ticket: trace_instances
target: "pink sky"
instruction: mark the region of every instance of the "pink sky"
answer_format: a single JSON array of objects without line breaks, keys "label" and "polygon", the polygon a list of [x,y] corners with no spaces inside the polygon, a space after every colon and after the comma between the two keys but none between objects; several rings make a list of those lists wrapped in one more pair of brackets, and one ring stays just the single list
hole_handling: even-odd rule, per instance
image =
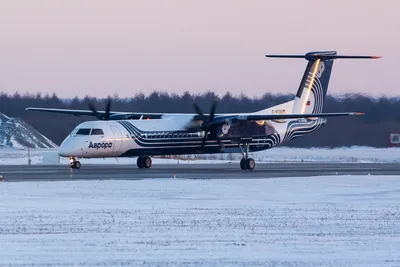
[{"label": "pink sky", "polygon": [[359,93],[397,95],[400,71],[400,2],[395,0],[379,1],[366,0],[306,1],[236,1],[232,0],[190,1],[140,1],[64,0],[6,1],[0,0],[0,91],[13,93],[17,90],[22,93],[27,92],[57,93],[61,97],[83,96],[88,95],[101,97],[117,93],[121,96],[130,96],[139,91],[146,93],[156,90],[181,93],[186,90],[196,93],[211,90],[221,94],[230,91],[234,94],[244,93],[250,96],[261,96],[264,92],[279,93],[295,93],[306,65],[306,60],[268,59],[263,56],[268,53],[303,53],[316,50],[336,50],[342,54],[382,55],[382,60],[339,60],[335,62],[328,94],[354,92]]}]

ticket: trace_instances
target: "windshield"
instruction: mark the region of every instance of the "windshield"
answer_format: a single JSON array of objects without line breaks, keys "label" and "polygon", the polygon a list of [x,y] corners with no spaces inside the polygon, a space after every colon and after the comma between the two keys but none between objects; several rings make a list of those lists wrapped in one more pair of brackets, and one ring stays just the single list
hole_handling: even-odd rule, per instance
[{"label": "windshield", "polygon": [[91,135],[104,135],[104,133],[102,129],[92,129]]},{"label": "windshield", "polygon": [[104,135],[104,133],[102,129],[96,128],[93,129],[89,128],[76,128],[71,132],[70,136],[85,135]]},{"label": "windshield", "polygon": [[79,129],[76,133],[76,135],[89,135],[91,130],[92,129],[86,128],[83,128]]}]

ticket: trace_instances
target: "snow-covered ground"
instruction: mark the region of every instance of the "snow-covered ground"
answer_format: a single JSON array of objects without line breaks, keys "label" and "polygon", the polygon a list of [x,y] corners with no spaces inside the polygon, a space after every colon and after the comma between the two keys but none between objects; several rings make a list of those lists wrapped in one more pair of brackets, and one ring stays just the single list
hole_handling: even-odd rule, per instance
[{"label": "snow-covered ground", "polygon": [[[272,149],[250,154],[258,162],[325,162],[360,163],[383,162],[389,163],[394,162],[400,162],[400,147],[386,148],[356,147],[349,147],[329,149],[327,148],[310,148],[306,149],[302,148],[276,147]],[[28,164],[28,149],[15,149],[9,148],[7,149],[0,149],[0,164]],[[31,164],[51,163],[58,163],[57,149],[30,149]],[[180,164],[185,163],[217,163],[233,161],[238,161],[242,158],[240,154],[215,154],[213,155],[202,155],[207,160],[194,160],[192,155],[192,160],[186,161],[180,159]],[[136,158],[110,158],[104,159],[79,159],[84,164],[90,163],[95,164],[97,163],[102,164],[106,163],[115,164],[136,164]],[[171,163],[169,164],[177,163],[177,159],[163,159],[153,158],[154,164]],[[59,163],[68,164],[67,158],[61,158]]]},{"label": "snow-covered ground", "polygon": [[400,266],[400,180],[398,176],[335,176],[328,177],[239,180],[196,180],[156,179],[136,181],[88,181],[0,183],[0,266],[119,266],[123,265],[164,266],[368,266]]}]

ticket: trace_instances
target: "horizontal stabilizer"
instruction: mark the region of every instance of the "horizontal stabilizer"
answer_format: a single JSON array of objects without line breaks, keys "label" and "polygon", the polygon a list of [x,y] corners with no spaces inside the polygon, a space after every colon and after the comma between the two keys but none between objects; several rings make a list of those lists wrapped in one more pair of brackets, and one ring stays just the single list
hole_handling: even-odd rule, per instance
[{"label": "horizontal stabilizer", "polygon": [[279,54],[271,55],[265,55],[266,57],[275,58],[303,58],[311,61],[314,60],[319,59],[323,60],[338,59],[375,59],[382,58],[379,56],[356,56],[338,55],[331,54],[334,53],[329,51],[326,51],[322,52],[311,52],[304,55],[277,55]]}]

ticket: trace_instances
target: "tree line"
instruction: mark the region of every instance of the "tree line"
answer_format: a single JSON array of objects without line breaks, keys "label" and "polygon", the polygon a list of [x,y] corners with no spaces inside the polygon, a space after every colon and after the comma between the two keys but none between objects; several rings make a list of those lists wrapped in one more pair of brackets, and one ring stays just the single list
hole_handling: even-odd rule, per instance
[{"label": "tree line", "polygon": [[[323,112],[337,112],[358,111],[365,112],[366,116],[352,117],[329,118],[327,124],[316,132],[304,137],[293,140],[283,145],[295,147],[325,147],[358,146],[387,147],[389,132],[400,132],[400,97],[373,97],[360,94],[346,94],[337,96],[327,95]],[[217,113],[253,112],[294,99],[294,94],[271,94],[267,93],[257,98],[252,98],[243,94],[235,96],[228,92],[221,97],[210,91],[200,94],[192,94],[188,92],[181,94],[154,91],[149,94],[137,93],[131,97],[122,98],[117,95],[112,96],[112,111],[142,112],[160,112],[195,113],[192,103],[197,103],[202,109],[204,113],[208,113],[214,100],[218,100]],[[38,107],[72,109],[88,109],[89,103],[93,103],[99,110],[105,110],[106,100],[92,97],[60,99],[56,94],[48,95],[26,93],[22,94],[18,93],[9,94],[0,91],[0,112],[12,117],[18,117],[24,120],[55,143],[59,145],[75,126],[84,121],[97,119],[90,116],[78,116],[28,111],[24,109],[28,107]]]}]

